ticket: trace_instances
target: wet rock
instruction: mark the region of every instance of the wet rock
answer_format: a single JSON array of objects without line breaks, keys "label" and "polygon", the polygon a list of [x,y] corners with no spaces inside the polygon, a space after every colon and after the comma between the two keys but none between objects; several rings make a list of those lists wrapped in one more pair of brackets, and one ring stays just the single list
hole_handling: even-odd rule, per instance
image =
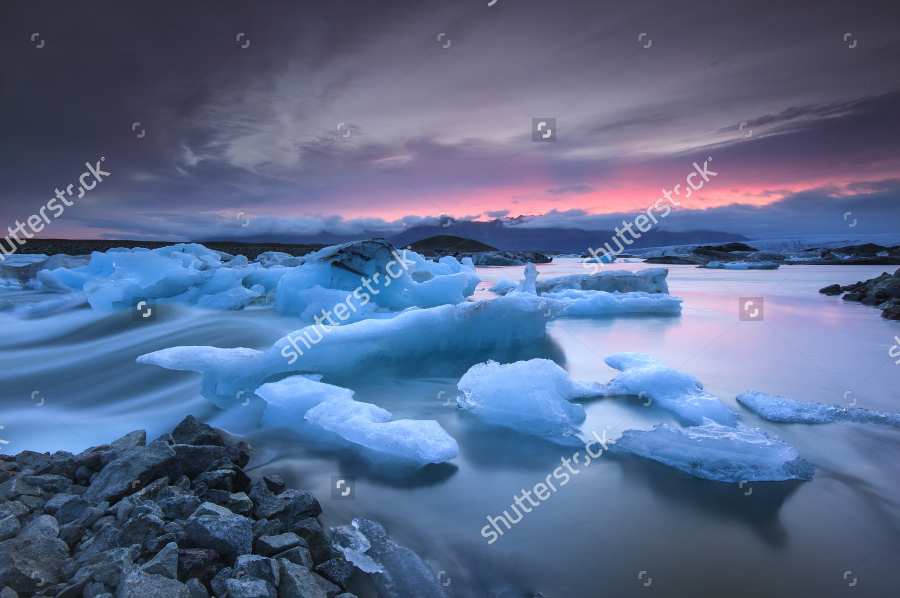
[{"label": "wet rock", "polygon": [[302,538],[307,542],[309,551],[316,566],[342,554],[335,549],[319,524],[315,519],[310,517],[299,521],[292,525],[290,530]]},{"label": "wet rock", "polygon": [[218,433],[209,425],[198,421],[195,417],[189,415],[174,429],[171,435],[176,444],[195,445],[225,446],[225,442]]},{"label": "wet rock", "polygon": [[277,554],[298,546],[306,547],[307,543],[297,535],[293,533],[287,533],[274,536],[262,536],[257,539],[255,552],[259,555],[265,557]]},{"label": "wet rock", "polygon": [[900,306],[893,306],[883,310],[882,317],[892,320],[900,320]]},{"label": "wet rock", "polygon": [[315,567],[314,571],[324,578],[342,587],[346,588],[353,571],[353,566],[343,557],[338,557],[329,560]]},{"label": "wet rock", "polygon": [[312,557],[308,549],[302,546],[298,546],[272,556],[275,560],[284,559],[307,569],[313,569],[314,565]]},{"label": "wet rock", "polygon": [[279,598],[332,598],[342,592],[339,587],[305,568],[284,559],[279,559],[281,585],[279,587]]},{"label": "wet rock", "polygon": [[264,481],[260,481],[251,488],[249,496],[254,505],[254,516],[258,518],[277,519],[286,525],[290,525],[293,521],[318,516],[321,512],[321,507],[313,494],[306,491],[300,490],[286,490],[277,495],[271,492]]},{"label": "wet rock", "polygon": [[277,495],[284,491],[286,489],[286,485],[284,481],[280,476],[274,475],[268,475],[263,477],[263,481],[270,492]]},{"label": "wet rock", "polygon": [[104,501],[114,502],[138,490],[138,486],[142,486],[159,476],[176,455],[173,448],[163,443],[152,443],[148,446],[121,449],[116,459],[102,469],[83,497],[89,503],[94,504]]},{"label": "wet rock", "polygon": [[252,525],[250,519],[233,513],[227,509],[209,502],[204,502],[189,518],[185,527],[189,537],[198,547],[214,549],[223,557],[236,556],[250,553],[252,546]]}]

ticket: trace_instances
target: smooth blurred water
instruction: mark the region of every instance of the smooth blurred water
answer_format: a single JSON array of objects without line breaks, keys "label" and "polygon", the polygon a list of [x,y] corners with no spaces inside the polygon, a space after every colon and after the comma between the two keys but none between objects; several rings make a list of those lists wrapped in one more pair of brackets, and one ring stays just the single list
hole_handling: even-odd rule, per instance
[{"label": "smooth blurred water", "polygon": [[[760,419],[736,403],[735,394],[751,389],[801,400],[810,400],[898,412],[900,368],[888,354],[900,324],[881,319],[879,310],[816,293],[822,286],[868,279],[881,273],[884,267],[785,266],[775,271],[722,271],[670,265],[669,292],[685,300],[678,317],[628,317],[552,320],[545,341],[513,350],[423,356],[414,363],[389,364],[323,381],[353,389],[358,400],[375,403],[401,418],[436,419],[460,443],[461,456],[451,463],[416,470],[372,464],[351,451],[315,445],[288,431],[258,429],[262,405],[258,400],[223,412],[199,396],[199,375],[135,364],[137,355],[175,345],[264,348],[304,323],[266,310],[215,313],[161,303],[158,322],[132,322],[130,312],[101,316],[85,308],[42,318],[24,319],[0,312],[0,437],[6,454],[26,449],[79,451],[143,427],[151,439],[173,428],[187,413],[246,438],[256,450],[248,470],[254,476],[278,472],[290,485],[311,489],[323,504],[323,526],[343,524],[358,515],[384,523],[394,540],[418,552],[443,575],[450,597],[523,596],[539,591],[552,598],[611,596],[896,596],[900,573],[895,565],[900,554],[900,429],[852,424],[817,426],[775,424]],[[456,395],[456,381],[471,365],[489,359],[505,362],[536,357],[552,358],[577,378],[606,382],[616,374],[602,359],[618,351],[643,351],[699,378],[707,390],[738,410],[742,427],[761,427],[795,447],[819,472],[812,482],[735,485],[699,480],[653,462],[604,454],[490,546],[480,532],[487,518],[510,508],[514,495],[539,483],[576,450],[484,425],[442,402]],[[603,430],[613,439],[626,429],[678,422],[666,412],[625,397],[590,401],[582,431]],[[485,289],[501,278],[521,279],[523,267],[483,268],[477,298],[494,297]],[[743,322],[738,319],[739,297],[764,297],[764,320]],[[331,500],[331,476],[355,476],[355,500]],[[575,258],[538,266],[542,277],[586,272]],[[35,293],[0,291],[0,299],[38,299]],[[603,269],[644,269],[645,264],[617,264]],[[363,598],[374,594],[363,584],[355,590]]]}]

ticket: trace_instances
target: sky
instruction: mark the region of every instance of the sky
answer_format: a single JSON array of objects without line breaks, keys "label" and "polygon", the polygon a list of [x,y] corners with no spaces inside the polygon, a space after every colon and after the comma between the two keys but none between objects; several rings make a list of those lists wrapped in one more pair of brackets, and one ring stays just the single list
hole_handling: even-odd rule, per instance
[{"label": "sky", "polygon": [[[272,235],[356,234],[364,230],[393,231],[450,217],[482,220],[517,218],[510,226],[608,229],[623,219],[632,220],[698,167],[716,172],[660,225],[665,231],[718,230],[756,238],[819,235],[885,235],[900,231],[900,5],[896,2],[763,2],[588,0],[483,0],[367,2],[211,1],[136,3],[56,0],[0,3],[0,229],[23,222],[100,160],[108,176],[39,232],[38,237],[177,240]],[[554,124],[554,142],[532,141],[533,119]]]}]

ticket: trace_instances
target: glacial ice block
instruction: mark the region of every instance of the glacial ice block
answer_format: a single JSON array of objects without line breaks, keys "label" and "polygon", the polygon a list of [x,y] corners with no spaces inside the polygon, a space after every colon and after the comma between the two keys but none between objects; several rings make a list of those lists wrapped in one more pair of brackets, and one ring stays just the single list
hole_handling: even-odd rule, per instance
[{"label": "glacial ice block", "polygon": [[652,294],[644,292],[629,292],[627,293],[568,289],[560,292],[546,292],[542,296],[570,303],[569,307],[560,312],[556,317],[575,317],[605,315],[642,313],[649,314],[680,314],[682,299],[666,294]]},{"label": "glacial ice block", "polygon": [[536,281],[536,289],[538,294],[543,294],[547,292],[558,292],[567,289],[588,290],[612,292],[617,291],[623,293],[632,292],[661,293],[668,294],[669,290],[666,281],[669,269],[663,268],[651,268],[635,272],[623,270],[600,271],[594,274],[577,274]]},{"label": "glacial ice block", "polygon": [[810,480],[815,473],[815,468],[799,456],[797,450],[759,429],[747,429],[711,424],[695,427],[677,428],[661,424],[650,430],[627,430],[610,447],[611,452],[627,452],[671,466],[703,479],[736,483],[743,481],[780,481],[792,479]]},{"label": "glacial ice block", "polygon": [[828,405],[815,402],[804,402],[754,391],[749,391],[736,396],[738,401],[765,419],[771,421],[787,423],[811,423],[822,424],[842,422],[847,422],[886,425],[900,427],[900,414],[887,413],[858,408],[847,408],[836,405]]},{"label": "glacial ice block", "polygon": [[382,572],[375,572],[370,575],[377,587],[381,598],[446,598],[443,586],[432,568],[420,557],[410,549],[397,544],[389,538],[384,527],[375,522],[357,517],[352,521],[352,525],[361,532],[372,546],[365,553],[382,568]]},{"label": "glacial ice block", "polygon": [[[374,361],[410,359],[425,354],[443,351],[466,351],[524,345],[544,337],[548,317],[564,308],[565,304],[558,301],[525,295],[475,302],[469,302],[426,309],[410,309],[388,320],[368,320],[332,328],[328,333],[312,325],[285,336],[265,351],[244,348],[224,349],[212,347],[182,346],[165,349],[137,357],[137,362],[157,365],[169,369],[202,372],[201,394],[221,407],[235,405],[238,391],[253,392],[271,375],[288,372],[300,372],[343,375]],[[302,339],[318,342],[306,345]]]},{"label": "glacial ice block", "polygon": [[607,365],[622,372],[610,381],[609,390],[616,394],[636,395],[651,398],[661,406],[672,411],[681,417],[695,424],[702,424],[706,418],[723,425],[736,426],[737,414],[733,409],[703,389],[703,385],[693,375],[673,369],[647,354],[623,352],[608,356],[605,360]]},{"label": "glacial ice block", "polygon": [[707,263],[704,267],[708,269],[746,270],[772,270],[780,268],[780,264],[773,262],[746,262],[742,261],[734,262],[723,262],[712,261]]},{"label": "glacial ice block", "polygon": [[604,394],[609,389],[598,383],[573,380],[566,371],[552,361],[545,359],[533,359],[509,364],[500,364],[493,361],[477,364],[468,370],[458,383],[458,388],[465,394],[458,399],[459,408],[472,413],[487,423],[511,428],[529,434],[538,435],[553,440],[569,440],[577,435],[575,425],[585,421],[585,412],[583,407],[570,401]]},{"label": "glacial ice block", "polygon": [[330,528],[333,533],[332,546],[344,554],[347,561],[366,573],[380,573],[384,571],[382,567],[371,558],[364,553],[372,547],[368,539],[358,530],[359,518],[353,520],[351,525],[343,525]]},{"label": "glacial ice block", "polygon": [[355,401],[351,390],[317,381],[317,376],[291,376],[278,382],[263,384],[255,393],[267,402],[261,423],[265,427],[289,427],[301,433],[308,428],[302,425],[304,420],[316,427],[332,432],[352,443],[375,451],[417,463],[441,463],[457,457],[460,451],[455,440],[434,420],[404,420],[390,421],[391,413],[373,404]]}]

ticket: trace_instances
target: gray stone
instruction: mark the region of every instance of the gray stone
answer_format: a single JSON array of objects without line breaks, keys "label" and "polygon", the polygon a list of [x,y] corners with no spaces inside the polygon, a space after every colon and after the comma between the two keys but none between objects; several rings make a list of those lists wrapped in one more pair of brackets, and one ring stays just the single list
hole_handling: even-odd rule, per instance
[{"label": "gray stone", "polygon": [[162,510],[165,519],[170,520],[185,520],[200,506],[201,502],[195,495],[186,495],[174,496],[159,500],[158,505]]},{"label": "gray stone", "polygon": [[327,537],[316,519],[310,517],[294,523],[289,530],[295,533],[306,541],[308,545],[309,551],[316,565],[320,564],[342,554],[334,548],[329,538]]},{"label": "gray stone", "polygon": [[309,492],[301,490],[286,490],[276,495],[270,491],[263,480],[252,486],[249,497],[253,501],[255,517],[269,519],[276,518],[287,526],[298,520],[318,516],[321,512],[321,508],[314,495]]},{"label": "gray stone", "polygon": [[221,555],[240,555],[250,553],[252,548],[252,524],[250,519],[236,514],[221,506],[207,502],[202,504],[188,520],[185,529],[190,539],[199,547],[213,549]]},{"label": "gray stone", "polygon": [[281,584],[279,588],[279,598],[332,598],[342,592],[340,588],[305,568],[284,559],[279,559]]},{"label": "gray stone", "polygon": [[39,488],[44,492],[51,493],[61,493],[73,484],[68,478],[57,475],[45,474],[43,475],[36,475],[22,476],[22,481],[31,486]]},{"label": "gray stone", "polygon": [[248,515],[252,513],[254,506],[252,502],[244,492],[233,493],[223,490],[208,489],[203,492],[203,498],[208,501],[218,504],[227,508],[235,513]]},{"label": "gray stone", "polygon": [[70,550],[74,548],[84,535],[86,532],[86,528],[78,523],[70,523],[60,527],[59,535],[58,537],[66,543]]},{"label": "gray stone", "polygon": [[142,514],[138,516],[129,518],[123,527],[117,541],[117,545],[122,546],[130,546],[136,543],[146,549],[147,545],[156,537],[163,534],[165,523],[163,520],[151,514]]},{"label": "gray stone", "polygon": [[190,578],[196,578],[205,583],[211,581],[218,571],[217,570],[219,555],[216,551],[209,549],[197,548],[179,549],[178,566],[178,579],[183,582]]},{"label": "gray stone", "polygon": [[117,440],[110,443],[109,448],[111,450],[119,450],[127,448],[141,447],[146,445],[146,430],[136,430],[129,433]]},{"label": "gray stone", "polygon": [[313,569],[314,565],[312,557],[308,549],[307,548],[298,546],[277,554],[272,557],[276,559],[285,559],[293,563],[301,566],[307,569]]},{"label": "gray stone", "polygon": [[196,578],[189,578],[185,584],[189,592],[189,598],[209,598],[209,594],[205,586]]},{"label": "gray stone", "polygon": [[145,447],[125,448],[119,452],[119,456],[105,467],[94,480],[84,498],[89,503],[94,504],[104,501],[114,502],[137,490],[136,485],[144,485],[159,475],[172,460],[176,456],[173,448],[163,443],[152,443]]},{"label": "gray stone", "polygon": [[237,558],[233,567],[233,577],[240,580],[243,576],[247,576],[251,578],[263,580],[275,587],[279,586],[279,565],[275,560],[255,555],[242,555]]},{"label": "gray stone", "polygon": [[171,542],[164,547],[156,556],[140,568],[146,573],[161,575],[170,579],[176,579],[178,572],[178,561],[179,549],[177,543]]},{"label": "gray stone", "polygon": [[50,453],[38,453],[34,451],[26,450],[16,454],[15,461],[21,472],[26,469],[37,470],[47,466],[50,460]]},{"label": "gray stone", "polygon": [[18,593],[13,590],[13,589],[8,587],[4,587],[0,592],[0,598],[18,598]]},{"label": "gray stone", "polygon": [[15,536],[17,532],[22,528],[16,516],[10,515],[0,520],[0,542],[7,540]]},{"label": "gray stone", "polygon": [[89,503],[81,497],[76,497],[73,499],[65,501],[62,505],[57,508],[54,514],[60,524],[65,524],[79,520],[86,508],[90,507]]},{"label": "gray stone", "polygon": [[94,507],[87,507],[75,522],[87,528],[92,527],[100,518],[104,516],[105,512],[104,510]]},{"label": "gray stone", "polygon": [[59,582],[58,572],[62,564],[69,556],[68,546],[61,540],[57,538],[58,528],[54,519],[49,516],[41,516],[21,530],[18,537],[0,543],[0,586],[7,586],[20,593],[33,593],[46,584],[55,584]]},{"label": "gray stone", "polygon": [[76,471],[79,465],[72,454],[66,451],[56,451],[50,456],[49,467],[46,473],[62,476],[70,480],[74,480]]},{"label": "gray stone", "polygon": [[315,567],[314,571],[326,579],[342,587],[346,587],[349,581],[353,571],[353,566],[342,556],[329,560]]},{"label": "gray stone", "polygon": [[279,494],[286,489],[286,485],[284,481],[280,476],[276,475],[268,475],[261,478],[269,490],[274,494]]},{"label": "gray stone", "polygon": [[113,590],[116,589],[98,582],[90,582],[85,587],[82,594],[83,598],[97,598],[97,597],[110,594],[109,590]]},{"label": "gray stone", "polygon": [[176,444],[197,445],[225,446],[225,443],[221,436],[209,425],[198,421],[195,417],[188,415],[173,431],[171,435]]},{"label": "gray stone", "polygon": [[221,460],[227,460],[239,467],[244,467],[249,460],[249,451],[246,447],[246,443],[241,443],[235,447],[203,446],[177,444],[169,448],[175,451],[175,457],[168,465],[166,473],[174,478],[185,475],[192,479],[207,471],[212,466]]},{"label": "gray stone", "polygon": [[45,513],[54,514],[67,503],[76,500],[81,500],[79,496],[75,495],[59,493],[47,500],[44,506]]},{"label": "gray stone", "polygon": [[20,478],[9,480],[0,484],[0,496],[10,500],[14,500],[21,496],[39,496],[44,493],[38,488],[26,483]]},{"label": "gray stone", "polygon": [[220,598],[226,596],[227,591],[226,584],[226,580],[231,579],[232,569],[229,567],[225,567],[216,574],[210,582],[210,586],[216,596]]},{"label": "gray stone", "polygon": [[297,535],[291,532],[273,536],[262,536],[257,539],[255,552],[259,555],[265,557],[274,555],[298,546],[307,546],[306,542]]},{"label": "gray stone", "polygon": [[130,548],[118,547],[97,555],[88,561],[85,568],[89,570],[94,580],[107,585],[116,586],[120,585],[122,581],[133,569],[133,560],[137,553]]},{"label": "gray stone", "polygon": [[20,520],[31,511],[23,504],[17,501],[11,501],[0,504],[0,518],[11,516],[15,517]]},{"label": "gray stone", "polygon": [[178,581],[158,575],[149,574],[137,569],[127,575],[117,589],[115,598],[189,598],[189,592],[187,586]]},{"label": "gray stone", "polygon": [[229,579],[225,581],[228,598],[277,598],[277,594],[275,588],[270,584],[265,581],[256,579]]}]

